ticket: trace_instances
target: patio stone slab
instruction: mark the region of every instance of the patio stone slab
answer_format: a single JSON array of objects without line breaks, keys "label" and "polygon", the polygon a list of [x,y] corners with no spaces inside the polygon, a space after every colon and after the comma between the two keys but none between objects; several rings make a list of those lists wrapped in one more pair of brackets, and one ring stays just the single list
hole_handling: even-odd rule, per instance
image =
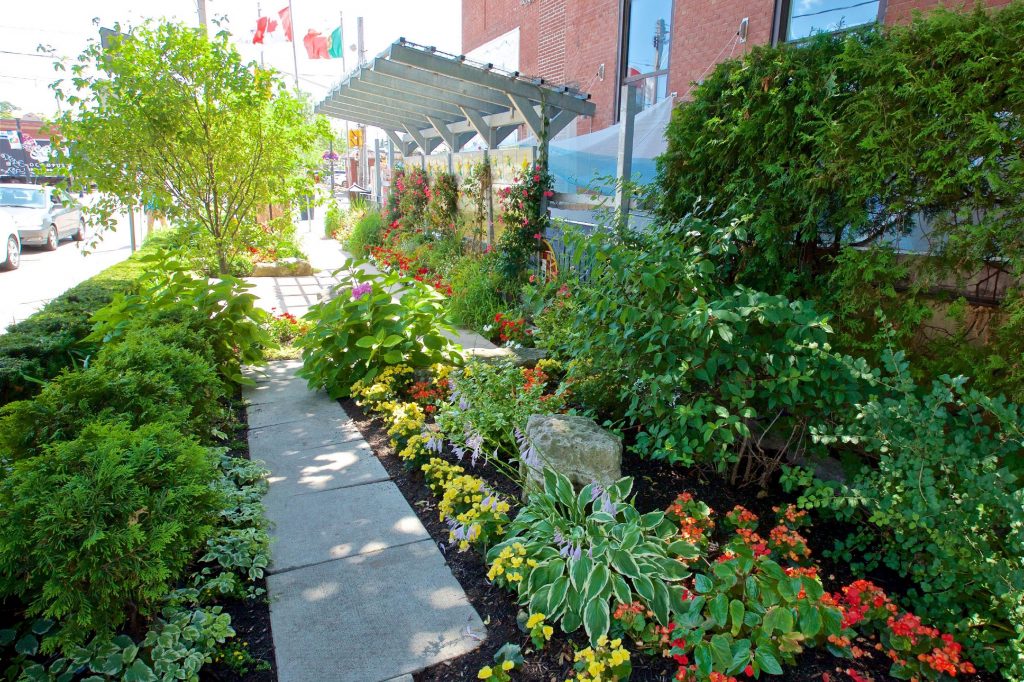
[{"label": "patio stone slab", "polygon": [[268,515],[276,524],[271,533],[274,538],[271,569],[272,573],[402,545],[429,538],[429,534],[396,486],[388,481],[311,493],[287,496],[268,496],[265,500]]},{"label": "patio stone slab", "polygon": [[366,443],[360,439],[289,454],[265,452],[262,458],[271,472],[268,480],[270,487],[267,498],[306,494],[332,489],[388,480],[387,472]]},{"label": "patio stone slab", "polygon": [[307,390],[305,394],[293,400],[286,400],[267,402],[255,402],[248,407],[248,420],[250,428],[260,428],[313,418],[326,413],[330,414],[335,410],[341,410],[340,405],[329,397],[325,392],[312,392]]},{"label": "patio stone slab", "polygon": [[302,451],[361,439],[361,434],[339,405],[336,412],[332,409],[329,415],[249,430],[250,453],[255,457],[264,459],[275,454],[281,455],[294,454]]},{"label": "patio stone slab", "polygon": [[280,682],[379,682],[417,671],[477,648],[486,630],[431,539],[268,576],[268,588],[272,596],[270,610]]}]

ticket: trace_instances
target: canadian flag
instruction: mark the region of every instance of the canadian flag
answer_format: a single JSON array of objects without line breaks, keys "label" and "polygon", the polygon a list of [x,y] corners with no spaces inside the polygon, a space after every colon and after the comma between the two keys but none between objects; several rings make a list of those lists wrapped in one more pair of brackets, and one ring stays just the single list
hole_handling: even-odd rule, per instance
[{"label": "canadian flag", "polygon": [[268,17],[260,16],[257,21],[257,25],[252,40],[253,44],[264,44],[265,36],[268,34],[273,35],[278,27],[278,22]]},{"label": "canadian flag", "polygon": [[304,44],[310,59],[330,59],[328,44],[328,39],[320,33],[310,28],[303,40]]},{"label": "canadian flag", "polygon": [[290,7],[285,7],[278,12],[284,30],[284,34],[287,41],[292,42],[293,40],[293,28]]}]

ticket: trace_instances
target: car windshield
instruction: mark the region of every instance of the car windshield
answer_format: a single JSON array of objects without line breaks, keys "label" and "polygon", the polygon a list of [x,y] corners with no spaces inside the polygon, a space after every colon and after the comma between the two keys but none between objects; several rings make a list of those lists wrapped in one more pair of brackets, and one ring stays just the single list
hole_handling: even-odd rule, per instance
[{"label": "car windshield", "polygon": [[47,192],[43,189],[32,189],[0,186],[0,206],[20,207],[43,208],[47,208]]}]

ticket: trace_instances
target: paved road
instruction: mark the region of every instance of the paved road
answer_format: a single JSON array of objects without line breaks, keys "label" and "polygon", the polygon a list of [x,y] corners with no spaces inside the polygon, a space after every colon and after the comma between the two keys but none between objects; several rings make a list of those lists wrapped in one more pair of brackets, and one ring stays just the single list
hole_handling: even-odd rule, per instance
[{"label": "paved road", "polygon": [[[0,273],[0,333],[4,333],[8,324],[23,320],[59,294],[110,266],[127,258],[130,254],[130,238],[126,218],[122,217],[116,232],[106,232],[102,241],[95,245],[88,254],[83,252],[82,244],[90,245],[90,238],[81,244],[70,240],[61,241],[57,251],[49,252],[37,247],[24,247],[19,270]],[[137,219],[136,228],[138,232],[139,224]]]}]

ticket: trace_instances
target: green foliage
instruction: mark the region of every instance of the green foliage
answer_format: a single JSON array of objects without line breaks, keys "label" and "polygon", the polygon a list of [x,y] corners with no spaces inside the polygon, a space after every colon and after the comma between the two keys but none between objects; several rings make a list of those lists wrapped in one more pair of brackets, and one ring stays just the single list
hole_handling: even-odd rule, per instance
[{"label": "green foliage", "polygon": [[60,174],[72,178],[77,188],[94,183],[105,196],[94,212],[99,220],[109,220],[113,208],[148,202],[158,205],[175,223],[210,238],[219,273],[227,274],[231,260],[245,248],[245,231],[255,226],[259,208],[309,190],[302,159],[329,134],[325,120],[314,125],[303,102],[293,96],[273,73],[243,62],[225,30],[210,36],[181,24],[148,22],[133,29],[130,37],[104,47],[95,39],[70,68],[69,76],[52,87],[65,106],[56,123],[68,145],[59,152]]},{"label": "green foliage", "polygon": [[51,379],[62,370],[86,359],[96,350],[96,344],[82,342],[91,332],[90,318],[94,311],[110,303],[117,293],[126,294],[134,291],[147,268],[140,258],[152,250],[147,248],[123,262],[112,266],[95,276],[71,288],[51,301],[41,310],[23,321],[10,326],[7,332],[0,335],[0,404],[30,397],[39,390],[42,381]]},{"label": "green foliage", "polygon": [[468,256],[459,261],[454,267],[450,276],[452,293],[447,302],[447,306],[453,321],[457,324],[477,331],[482,330],[485,325],[492,324],[495,314],[505,309],[506,305],[499,294],[503,281],[498,271],[495,256],[485,255],[481,257]]},{"label": "green foliage", "polygon": [[[1014,85],[1024,65],[1024,3],[1015,2],[995,11],[978,4],[969,12],[936,9],[908,24],[819,35],[798,45],[756,47],[742,58],[721,63],[693,92],[693,101],[675,109],[668,133],[668,151],[659,161],[658,200],[661,217],[672,221],[685,215],[699,196],[752,217],[733,276],[747,286],[795,298],[818,297],[838,307],[841,348],[878,357],[885,344],[872,343],[874,311],[880,306],[908,343],[926,314],[917,300],[900,303],[888,293],[903,266],[881,273],[872,254],[861,273],[852,268],[854,257],[841,255],[843,245],[888,244],[920,222],[929,225],[933,253],[943,257],[925,260],[911,283],[926,284],[932,274],[952,270],[962,276],[986,262],[1014,278],[1024,273],[1024,240],[1020,239],[1024,207],[1024,153],[1018,141],[1024,136],[1024,91]],[[997,372],[988,388],[1021,392],[1019,372],[1005,370],[1013,361],[1000,346],[972,353],[972,376]],[[923,349],[910,344],[901,346],[930,358],[938,373],[960,371],[959,353],[937,344]],[[1022,327],[1014,326],[1007,332],[1020,338]]]},{"label": "green foliage", "polygon": [[331,200],[325,212],[324,221],[324,227],[325,237],[332,239],[337,239],[341,236],[340,232],[344,224],[344,217],[339,205],[336,201]]},{"label": "green foliage", "polygon": [[767,556],[758,556],[740,543],[734,543],[730,554],[693,577],[693,593],[688,594],[684,607],[674,615],[673,653],[691,656],[700,679],[706,679],[712,671],[735,677],[749,665],[755,674],[782,675],[782,664],[794,665],[798,654],[806,648],[823,644],[829,635],[840,637],[842,621],[841,611],[823,598],[825,592],[820,579],[814,572],[786,571]]},{"label": "green foliage", "polygon": [[219,462],[220,476],[215,486],[223,499],[218,526],[206,540],[205,552],[199,559],[200,567],[193,573],[191,580],[200,597],[210,594],[215,596],[228,595],[240,598],[259,596],[264,591],[256,586],[256,582],[264,577],[264,573],[270,561],[270,540],[262,500],[268,488],[267,479],[269,472],[261,463],[222,454]]},{"label": "green foliage", "polygon": [[538,165],[517,176],[513,184],[499,191],[502,210],[501,221],[505,227],[498,240],[499,270],[506,279],[519,280],[527,270],[531,255],[539,251],[540,239],[550,222],[547,213],[540,210],[545,198],[552,194],[554,180],[552,175]]},{"label": "green foliage", "polygon": [[966,378],[941,377],[933,383],[930,391],[918,392],[910,379],[907,362],[898,354],[887,359],[893,379],[892,396],[858,405],[850,416],[834,428],[814,428],[815,440],[832,445],[851,444],[878,460],[847,483],[813,483],[800,500],[803,506],[827,509],[840,518],[858,523],[858,529],[836,548],[843,561],[860,560],[869,567],[882,563],[911,578],[917,587],[913,596],[914,610],[955,633],[966,634],[966,650],[971,660],[992,670],[1013,671],[1019,678],[1024,654],[1024,514],[1024,488],[1021,484],[1024,434],[1020,409],[1001,398],[992,399],[966,386]]},{"label": "green foliage", "polygon": [[553,414],[562,407],[562,397],[558,394],[546,395],[546,382],[533,370],[522,369],[511,363],[474,362],[454,371],[448,376],[452,386],[452,401],[441,403],[435,416],[436,424],[446,439],[459,448],[472,450],[474,461],[483,451],[485,455],[495,449],[509,459],[514,459],[519,452],[516,434],[525,430],[529,415]]},{"label": "green foliage", "polygon": [[578,290],[574,328],[560,354],[573,358],[567,377],[583,387],[596,382],[622,406],[621,416],[629,426],[639,426],[635,449],[648,456],[689,465],[699,464],[730,472],[731,483],[766,483],[777,468],[781,456],[762,448],[762,443],[778,443],[776,450],[805,449],[807,424],[827,420],[863,391],[863,382],[873,378],[865,362],[845,363],[831,353],[827,341],[830,328],[811,304],[727,284],[722,276],[738,258],[734,242],[746,238],[745,226],[735,221],[724,229],[693,215],[669,227],[650,226],[643,233],[614,236],[600,233],[583,245],[596,264],[591,285]]},{"label": "green foliage", "polygon": [[358,381],[369,383],[385,366],[403,364],[413,368],[427,367],[438,362],[450,363],[459,359],[459,349],[443,332],[454,332],[445,319],[443,296],[422,282],[395,274],[370,274],[360,271],[357,262],[349,261],[334,274],[340,278],[335,297],[312,306],[304,319],[314,323],[311,331],[296,343],[303,349],[303,367],[299,373],[313,387],[324,387],[332,397],[348,396],[352,385]]},{"label": "green foliage", "polygon": [[564,632],[571,633],[583,626],[592,644],[611,629],[610,602],[632,603],[634,594],[643,599],[664,626],[670,621],[670,613],[682,607],[685,591],[678,583],[690,576],[679,557],[693,559],[698,555],[693,546],[684,541],[673,541],[677,528],[659,511],[641,515],[627,500],[633,481],[626,477],[605,489],[596,484],[588,484],[577,494],[567,478],[549,469],[543,470],[544,489],[530,492],[528,503],[509,526],[508,538],[488,551],[489,579],[516,590],[522,604],[528,604],[530,613],[543,614],[551,624],[559,621]]},{"label": "green foliage", "polygon": [[264,327],[270,316],[254,305],[256,297],[246,291],[253,286],[228,275],[212,281],[197,277],[185,269],[180,262],[160,254],[145,260],[154,267],[151,276],[141,287],[138,294],[116,297],[110,305],[96,312],[93,318],[94,329],[88,340],[107,343],[114,342],[131,328],[158,317],[182,318],[201,324],[219,371],[227,380],[242,384],[251,383],[241,375],[241,364],[256,364],[262,361],[262,349],[277,346]]},{"label": "green foliage", "polygon": [[357,220],[347,243],[348,249],[357,259],[369,256],[370,248],[381,244],[381,236],[384,226],[384,220],[380,213],[373,209],[369,209]]},{"label": "green foliage", "polygon": [[456,175],[445,172],[440,172],[433,176],[430,196],[424,214],[427,224],[433,229],[443,231],[454,231],[458,217],[458,203],[459,193]]},{"label": "green foliage", "polygon": [[85,645],[74,647],[67,655],[43,664],[30,662],[30,658],[39,648],[38,636],[48,635],[54,623],[43,620],[32,623],[30,632],[20,639],[16,654],[10,658],[14,663],[7,672],[22,675],[17,679],[29,682],[47,682],[54,680],[75,679],[75,675],[90,672],[89,680],[118,680],[122,682],[198,682],[200,668],[215,648],[234,635],[229,615],[221,612],[221,607],[187,609],[169,605],[157,616],[142,641],[136,642],[126,635],[111,637],[98,636]]},{"label": "green foliage", "polygon": [[52,644],[69,649],[94,633],[109,634],[130,617],[152,613],[213,527],[221,501],[219,493],[208,484],[216,477],[210,452],[182,434],[175,425],[157,422],[133,430],[125,421],[107,421],[87,426],[76,439],[48,445],[41,456],[16,461],[0,484],[0,592],[16,595],[27,605],[27,614],[59,620],[61,627]]}]

